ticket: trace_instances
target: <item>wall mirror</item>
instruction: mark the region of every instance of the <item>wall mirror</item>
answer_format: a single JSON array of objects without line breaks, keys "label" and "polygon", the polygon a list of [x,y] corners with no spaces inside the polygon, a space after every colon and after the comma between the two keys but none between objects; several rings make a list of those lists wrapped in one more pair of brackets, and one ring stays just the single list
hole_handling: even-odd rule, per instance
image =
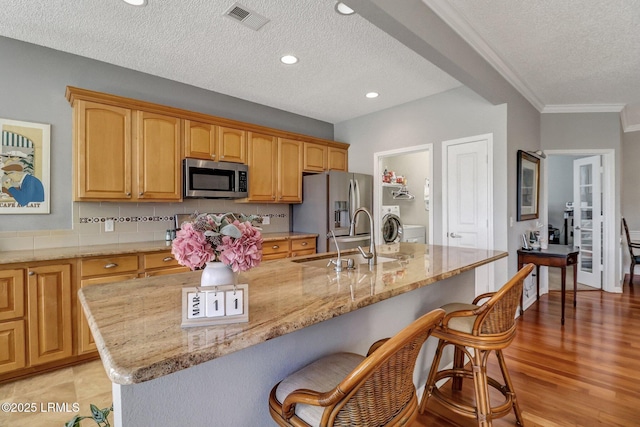
[{"label": "wall mirror", "polygon": [[518,173],[517,186],[517,221],[523,221],[539,218],[539,196],[540,174],[540,159],[522,150],[518,150],[517,173]]}]

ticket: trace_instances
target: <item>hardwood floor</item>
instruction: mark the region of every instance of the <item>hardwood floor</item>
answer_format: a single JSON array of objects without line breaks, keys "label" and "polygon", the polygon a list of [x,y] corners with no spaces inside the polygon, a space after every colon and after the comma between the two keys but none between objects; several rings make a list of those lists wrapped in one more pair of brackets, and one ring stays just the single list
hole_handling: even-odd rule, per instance
[{"label": "hardwood floor", "polygon": [[[564,327],[560,325],[560,292],[554,292],[541,296],[540,301],[532,305],[518,321],[518,333],[513,343],[503,352],[511,375],[526,427],[593,426],[640,426],[640,283],[631,288],[625,283],[623,294],[612,294],[599,291],[578,291],[576,310],[570,303],[572,294],[567,292],[566,318]],[[474,421],[456,419],[452,422],[434,414],[434,412],[447,413],[430,403],[424,415],[420,416],[414,427],[475,425]],[[505,417],[494,421],[493,426],[515,426],[515,417],[512,413]],[[491,356],[490,375],[500,378],[495,357]],[[465,381],[463,393],[473,395],[470,381]]]}]

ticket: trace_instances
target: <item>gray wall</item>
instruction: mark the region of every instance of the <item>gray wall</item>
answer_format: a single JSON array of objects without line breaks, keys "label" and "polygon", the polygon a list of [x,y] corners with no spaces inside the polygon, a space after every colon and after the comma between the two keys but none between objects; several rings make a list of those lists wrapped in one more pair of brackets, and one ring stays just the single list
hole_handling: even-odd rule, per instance
[{"label": "gray wall", "polygon": [[0,36],[0,56],[2,63],[0,70],[0,93],[2,97],[0,112],[2,118],[51,124],[51,215],[1,215],[0,231],[66,229],[72,228],[72,177],[71,168],[72,146],[72,110],[64,95],[66,86],[74,86],[228,118],[333,140],[333,126],[327,123],[172,81],[93,60],[6,38]]},{"label": "gray wall", "polygon": [[623,134],[622,150],[622,183],[621,187],[622,213],[626,220],[630,230],[640,231],[640,175],[639,171],[640,167],[639,163],[640,157],[640,131],[636,131]]},{"label": "gray wall", "polygon": [[562,231],[559,243],[564,244],[565,233],[568,233],[568,243],[572,243],[571,230],[563,230],[564,224],[564,212],[566,209],[566,202],[573,201],[573,160],[584,156],[553,155],[548,157],[547,164],[548,181],[553,184],[549,186],[548,193],[548,203],[547,207],[548,219],[547,223]]}]

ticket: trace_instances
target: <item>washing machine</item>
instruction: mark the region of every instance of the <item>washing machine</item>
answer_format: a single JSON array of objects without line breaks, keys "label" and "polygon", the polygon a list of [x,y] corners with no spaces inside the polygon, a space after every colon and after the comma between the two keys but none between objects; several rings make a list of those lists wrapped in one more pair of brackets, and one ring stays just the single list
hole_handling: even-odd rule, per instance
[{"label": "washing machine", "polygon": [[403,233],[403,226],[400,217],[400,210],[398,205],[383,205],[381,214],[382,220],[381,230],[382,232],[382,237],[385,244],[396,243],[402,241]]}]

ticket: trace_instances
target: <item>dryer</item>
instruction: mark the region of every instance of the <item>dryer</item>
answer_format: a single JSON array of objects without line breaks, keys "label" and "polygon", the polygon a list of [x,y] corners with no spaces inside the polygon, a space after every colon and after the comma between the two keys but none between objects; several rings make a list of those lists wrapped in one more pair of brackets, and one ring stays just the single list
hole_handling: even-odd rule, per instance
[{"label": "dryer", "polygon": [[403,242],[403,226],[399,215],[400,211],[398,205],[383,205],[381,214],[382,220],[382,224],[381,228],[383,240],[385,244]]}]

